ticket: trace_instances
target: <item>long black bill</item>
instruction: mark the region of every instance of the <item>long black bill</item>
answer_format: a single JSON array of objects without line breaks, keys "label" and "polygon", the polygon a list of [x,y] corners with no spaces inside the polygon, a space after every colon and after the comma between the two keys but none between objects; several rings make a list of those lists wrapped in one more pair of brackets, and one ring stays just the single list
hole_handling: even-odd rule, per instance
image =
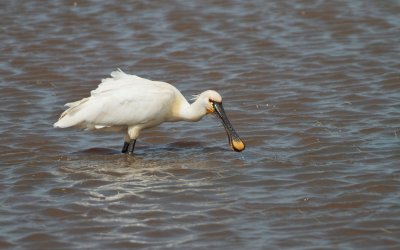
[{"label": "long black bill", "polygon": [[227,116],[223,108],[222,103],[215,102],[213,103],[214,111],[219,117],[221,119],[225,129],[228,136],[229,142],[230,145],[233,150],[239,152],[245,149],[245,145],[244,143],[234,129]]}]

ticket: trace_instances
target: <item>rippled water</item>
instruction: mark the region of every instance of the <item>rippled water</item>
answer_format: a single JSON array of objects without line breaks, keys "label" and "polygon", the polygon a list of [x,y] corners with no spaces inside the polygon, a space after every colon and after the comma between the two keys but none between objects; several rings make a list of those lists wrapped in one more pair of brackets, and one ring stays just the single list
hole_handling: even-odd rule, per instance
[{"label": "rippled water", "polygon": [[[396,1],[177,1],[1,1],[0,6],[1,19],[0,46],[0,131],[1,135],[0,208],[0,248],[39,249],[124,249],[138,247],[157,249],[291,249],[339,249],[352,248],[375,249],[398,249],[400,245],[400,172],[398,164],[400,159],[400,4]],[[123,135],[54,129],[52,125],[63,110],[64,103],[83,98],[117,67],[129,73],[156,80],[171,82],[187,97],[207,89],[215,89],[223,95],[225,108],[234,125],[247,144],[243,154],[230,151],[223,128],[215,118],[208,117],[197,123],[171,123],[145,132],[137,143],[135,157],[119,154]]]}]

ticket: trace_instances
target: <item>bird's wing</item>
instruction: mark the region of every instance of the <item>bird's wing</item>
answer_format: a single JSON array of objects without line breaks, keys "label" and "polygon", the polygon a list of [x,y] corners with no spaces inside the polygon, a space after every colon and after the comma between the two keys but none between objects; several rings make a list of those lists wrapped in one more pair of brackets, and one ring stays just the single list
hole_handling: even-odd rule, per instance
[{"label": "bird's wing", "polygon": [[126,74],[120,70],[111,73],[112,78],[108,78],[103,80],[96,90],[91,91],[91,96],[80,101],[67,104],[70,108],[64,112],[60,119],[55,125],[59,127],[66,127],[78,125],[85,127],[103,127],[133,125],[138,125],[142,124],[148,126],[156,125],[164,121],[171,111],[171,108],[174,103],[178,91],[171,85],[167,83],[152,81],[132,75]]},{"label": "bird's wing", "polygon": [[103,126],[128,125],[149,124],[157,124],[162,122],[169,113],[174,101],[174,91],[170,88],[159,88],[155,85],[148,84],[146,85],[124,85],[122,88],[109,90],[95,95],[91,97],[91,107],[87,107],[91,115],[87,115],[87,120],[91,123]]}]

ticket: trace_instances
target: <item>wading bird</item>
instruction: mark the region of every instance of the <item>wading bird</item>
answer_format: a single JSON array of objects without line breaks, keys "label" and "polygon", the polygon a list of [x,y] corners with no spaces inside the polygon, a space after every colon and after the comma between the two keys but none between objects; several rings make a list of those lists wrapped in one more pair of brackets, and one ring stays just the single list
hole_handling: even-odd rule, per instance
[{"label": "wading bird", "polygon": [[195,101],[190,105],[178,89],[168,83],[149,80],[133,75],[129,75],[119,69],[111,73],[111,78],[103,79],[101,83],[95,90],[91,91],[91,96],[78,101],[65,104],[69,108],[61,114],[59,119],[53,126],[59,128],[76,127],[91,130],[120,131],[125,132],[124,143],[121,153],[126,153],[133,154],[135,144],[141,130],[154,127],[164,122],[188,121],[193,122],[198,121],[203,117],[208,114],[214,113],[220,118],[228,135],[229,143],[232,149],[238,152],[244,150],[245,145],[234,129],[224,111],[222,104],[222,98],[216,91],[208,90],[195,97]]}]

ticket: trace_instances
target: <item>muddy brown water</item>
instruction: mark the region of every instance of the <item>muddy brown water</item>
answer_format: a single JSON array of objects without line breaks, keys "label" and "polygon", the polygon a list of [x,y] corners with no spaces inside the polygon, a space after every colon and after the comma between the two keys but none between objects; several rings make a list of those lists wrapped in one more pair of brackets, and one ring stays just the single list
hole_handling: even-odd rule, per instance
[{"label": "muddy brown water", "polygon": [[[399,249],[400,245],[400,7],[399,1],[177,1],[56,1],[1,1],[0,6],[0,137],[0,248],[27,249],[121,249],[140,248],[165,249]],[[216,118],[208,117],[196,123],[171,123],[145,132],[138,141],[134,158],[119,153],[123,135],[94,133],[69,129],[54,129],[52,125],[64,109],[62,104],[83,98],[116,68],[144,77],[173,83],[188,98],[207,89],[216,89],[223,96],[225,109],[237,131],[247,144],[244,153],[230,151],[224,129]]]}]

